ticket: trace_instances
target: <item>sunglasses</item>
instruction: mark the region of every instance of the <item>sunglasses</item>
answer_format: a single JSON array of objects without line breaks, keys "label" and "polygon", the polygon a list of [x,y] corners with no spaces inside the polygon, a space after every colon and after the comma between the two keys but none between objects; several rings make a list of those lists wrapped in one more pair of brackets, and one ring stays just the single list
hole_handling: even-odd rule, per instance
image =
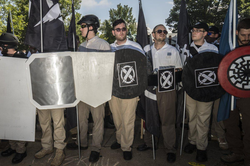
[{"label": "sunglasses", "polygon": [[125,27],[121,28],[117,28],[113,30],[116,30],[118,32],[122,31],[126,31],[128,29]]},{"label": "sunglasses", "polygon": [[88,26],[86,25],[81,25],[81,28],[83,29]]},{"label": "sunglasses", "polygon": [[165,34],[169,33],[165,30],[158,30],[153,33],[155,33],[156,32],[160,34],[163,32]]}]

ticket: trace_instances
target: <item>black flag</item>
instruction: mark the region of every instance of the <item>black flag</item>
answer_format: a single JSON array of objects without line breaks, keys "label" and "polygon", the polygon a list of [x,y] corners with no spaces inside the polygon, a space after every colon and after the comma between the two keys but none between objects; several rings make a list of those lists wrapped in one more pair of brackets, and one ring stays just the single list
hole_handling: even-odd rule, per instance
[{"label": "black flag", "polygon": [[[147,90],[140,96],[140,100],[138,104],[137,113],[138,116],[145,120],[145,127],[148,132],[158,137],[159,137],[160,133],[160,128],[159,115],[157,106],[156,93],[155,89],[152,87],[147,87]],[[149,60],[148,62],[152,64],[153,63],[149,61],[153,59],[152,58],[151,54],[150,43],[147,32],[147,29],[143,12],[142,7],[141,0],[139,0],[139,15],[138,20],[137,37],[137,41],[144,49],[145,53]],[[148,65],[149,71],[150,69],[152,73],[152,70],[151,65]]]},{"label": "black flag", "polygon": [[70,50],[74,50],[78,49],[75,47],[77,47],[76,32],[75,16],[74,4],[72,0],[72,16],[69,28],[68,35],[68,47]]},{"label": "black flag", "polygon": [[[190,24],[187,11],[186,8],[186,4],[185,0],[182,0],[181,2],[181,6],[180,10],[178,26],[177,43],[176,47],[179,52],[182,62],[183,66],[187,57],[189,57],[189,40]],[[176,123],[177,127],[179,127],[183,120],[184,106],[184,93],[183,88],[180,88],[177,92],[177,96]]]},{"label": "black flag", "polygon": [[9,12],[7,22],[7,31],[8,33],[12,33],[11,28],[10,14]]},{"label": "black flag", "polygon": [[181,5],[179,17],[178,27],[177,42],[177,48],[180,53],[181,58],[182,62],[183,65],[186,59],[189,55],[189,40],[190,24],[187,11],[186,8],[186,4],[185,0],[182,0]]},{"label": "black flag", "polygon": [[142,7],[141,0],[139,0],[139,11],[138,24],[137,33],[136,42],[140,44],[143,49],[146,45],[150,44],[149,43],[148,34],[147,32],[147,28],[146,25],[143,11]]},{"label": "black flag", "polygon": [[39,51],[41,48],[41,24],[43,28],[42,32],[43,36],[42,35],[43,41],[43,48],[44,52],[59,51],[63,51],[68,49],[65,35],[64,24],[62,19],[59,5],[57,0],[50,1],[42,0],[42,21],[41,23],[40,17],[40,1],[38,0],[30,0],[29,22],[28,25],[25,39],[24,43],[31,46],[37,48]]}]

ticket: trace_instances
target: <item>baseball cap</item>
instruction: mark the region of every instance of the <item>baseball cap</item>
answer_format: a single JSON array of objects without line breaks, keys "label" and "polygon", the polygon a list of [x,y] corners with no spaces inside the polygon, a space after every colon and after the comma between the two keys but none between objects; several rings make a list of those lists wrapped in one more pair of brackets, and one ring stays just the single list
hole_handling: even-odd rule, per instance
[{"label": "baseball cap", "polygon": [[210,26],[209,29],[209,31],[213,31],[215,34],[219,34],[219,29],[215,26]]},{"label": "baseball cap", "polygon": [[195,24],[192,28],[198,28],[198,29],[202,28],[206,31],[210,30],[209,29],[208,25],[206,23],[202,22],[199,22]]}]

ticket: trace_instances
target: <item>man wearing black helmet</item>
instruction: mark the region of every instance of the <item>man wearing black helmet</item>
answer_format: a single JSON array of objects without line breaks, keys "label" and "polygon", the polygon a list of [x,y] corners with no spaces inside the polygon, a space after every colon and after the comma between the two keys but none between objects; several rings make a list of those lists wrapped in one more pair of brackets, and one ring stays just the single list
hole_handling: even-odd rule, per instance
[{"label": "man wearing black helmet", "polygon": [[[95,108],[83,102],[78,103],[79,111],[80,133],[81,145],[81,149],[87,149],[88,147],[87,138],[88,124],[89,112],[91,112],[94,123],[93,132],[93,136],[91,148],[91,153],[89,159],[90,162],[96,162],[100,159],[99,158],[101,147],[101,143],[103,139],[104,129],[105,104],[101,104],[101,105]],[[87,15],[83,17],[80,20],[77,24],[81,25],[81,29],[82,35],[87,40],[79,46],[79,51],[88,52],[100,52],[109,51],[110,49],[109,43],[102,39],[97,36],[96,37],[97,30],[99,27],[99,18],[94,15]],[[67,146],[68,149],[77,149],[78,145],[75,143],[69,143]]]},{"label": "man wearing black helmet", "polygon": [[17,46],[19,41],[17,37],[10,33],[3,33],[0,37],[0,41],[1,53],[3,56],[7,56],[16,57],[24,58],[26,57],[24,53],[20,51],[17,51]]},{"label": "man wearing black helmet", "polygon": [[[22,58],[26,58],[25,54],[19,51],[17,51],[18,40],[17,37],[10,33],[3,33],[0,37],[0,48],[2,52],[3,56],[18,57]],[[27,156],[26,149],[26,145],[25,147],[26,142],[24,141],[17,141],[9,140],[10,147],[6,150],[1,153],[2,156],[5,157],[9,156],[15,153],[15,155],[12,160],[12,163],[15,164],[19,163]]]}]

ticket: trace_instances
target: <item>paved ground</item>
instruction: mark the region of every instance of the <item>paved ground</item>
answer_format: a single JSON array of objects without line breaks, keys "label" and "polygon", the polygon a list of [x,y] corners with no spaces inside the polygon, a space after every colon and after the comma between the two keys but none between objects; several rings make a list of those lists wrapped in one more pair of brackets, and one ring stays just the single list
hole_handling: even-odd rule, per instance
[{"label": "paved ground", "polygon": [[[101,152],[101,156],[98,162],[94,164],[88,162],[88,158],[90,154],[90,149],[84,150],[81,151],[81,158],[79,159],[77,150],[69,150],[65,149],[66,158],[61,166],[163,166],[167,165],[176,166],[242,166],[244,163],[236,163],[228,165],[220,161],[220,156],[229,152],[227,151],[223,151],[219,149],[217,141],[209,141],[208,150],[208,161],[203,163],[197,163],[195,159],[197,153],[191,154],[186,154],[184,153],[180,156],[179,150],[178,150],[176,163],[171,164],[167,163],[166,158],[166,154],[163,148],[163,143],[161,138],[159,142],[159,147],[156,151],[156,158],[154,161],[152,155],[152,149],[144,152],[140,152],[136,150],[137,146],[143,143],[143,140],[140,139],[140,120],[137,118],[135,128],[135,138],[133,146],[133,159],[129,161],[124,161],[122,152],[120,149],[116,150],[111,150],[110,148],[111,144],[115,141],[115,129],[105,129],[105,133]],[[41,135],[41,130],[38,128],[36,132],[36,142],[29,142],[27,145],[27,152],[28,156],[17,166],[49,166],[54,156],[54,154],[46,156],[42,159],[35,159],[34,155],[41,147],[40,141]],[[8,166],[12,165],[11,161],[14,155],[8,157],[4,157],[0,156],[0,166]],[[184,144],[188,143],[187,142],[187,131],[185,131],[185,138]],[[91,142],[91,135],[89,135],[89,145]],[[1,148],[0,151],[4,151]]]}]

